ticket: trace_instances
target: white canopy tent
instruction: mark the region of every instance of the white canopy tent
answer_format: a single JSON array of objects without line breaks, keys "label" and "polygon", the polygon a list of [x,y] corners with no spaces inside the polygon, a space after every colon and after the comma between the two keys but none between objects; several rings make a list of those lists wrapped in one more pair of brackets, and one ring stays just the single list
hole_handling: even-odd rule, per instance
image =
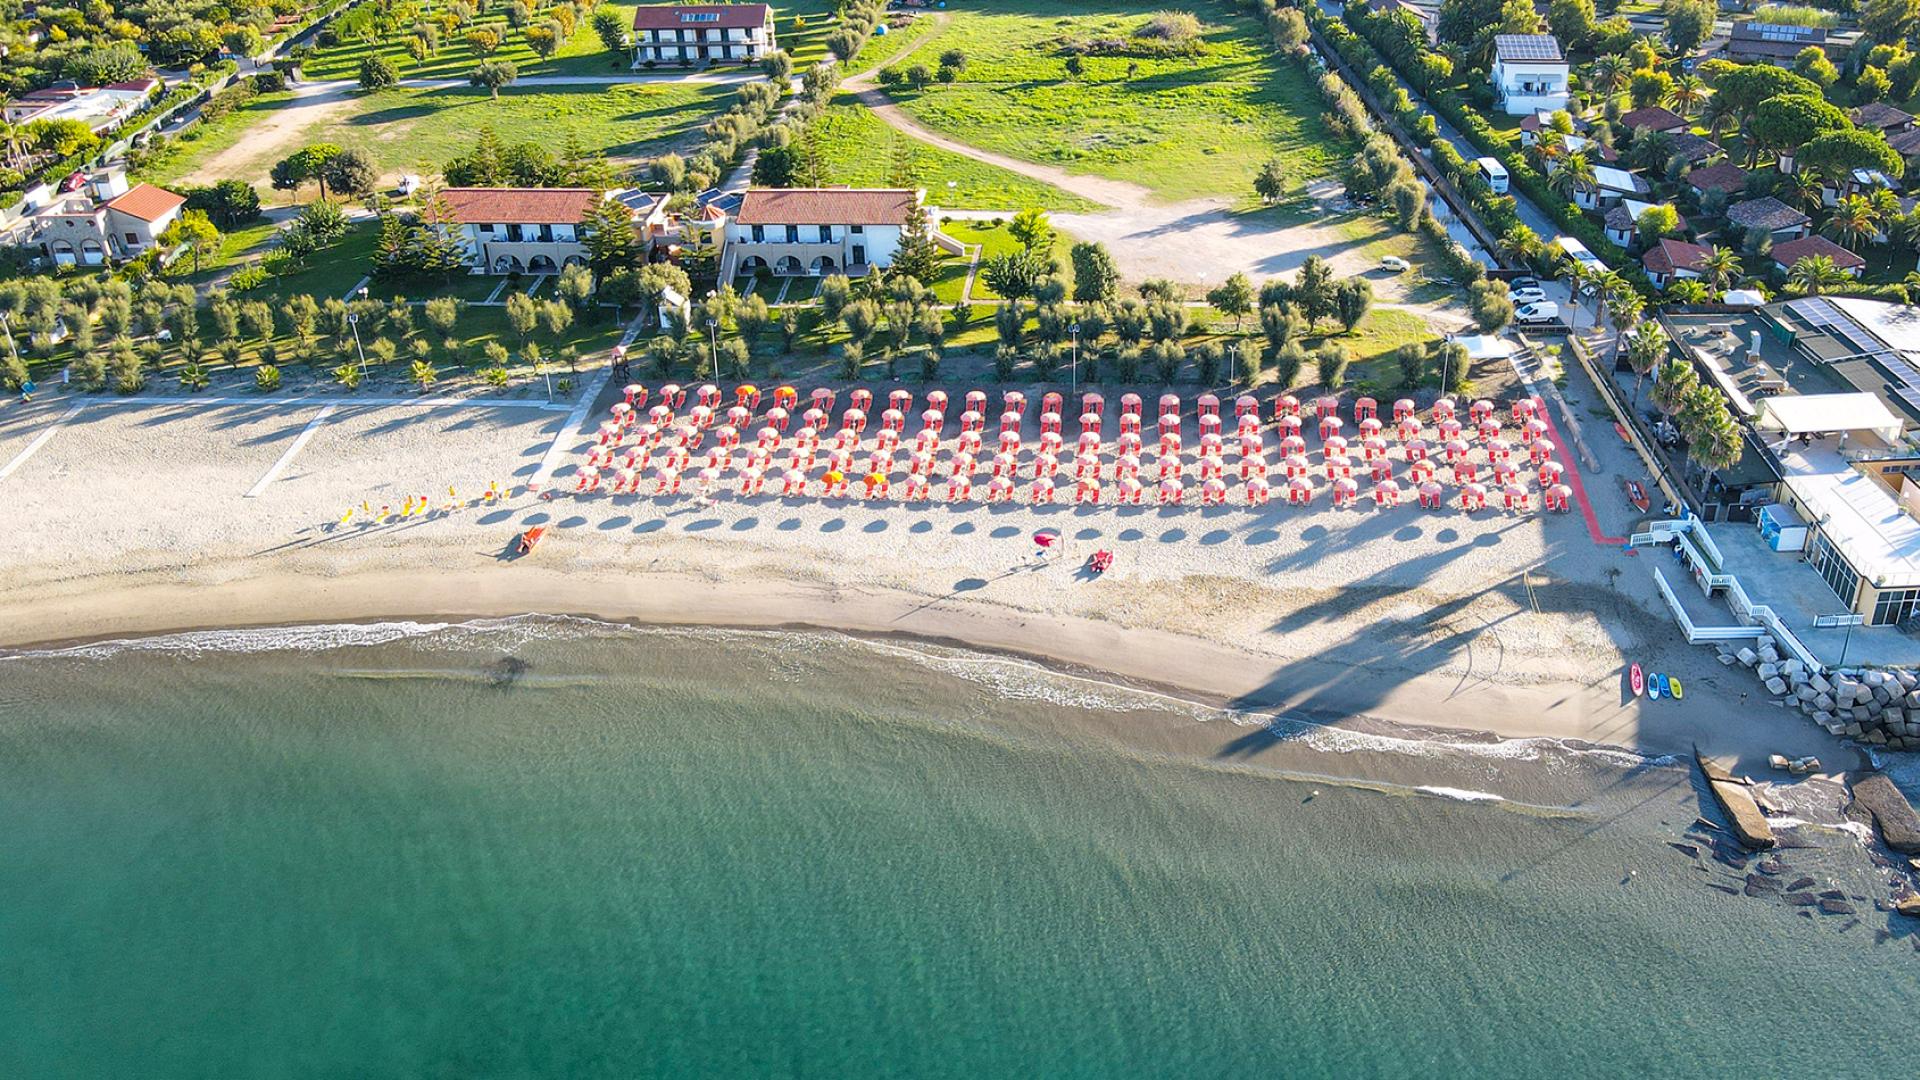
[{"label": "white canopy tent", "polygon": [[1792,435],[1868,431],[1890,444],[1898,443],[1903,424],[1875,394],[1861,392],[1855,393],[1774,396],[1761,399],[1754,423],[1757,428]]}]

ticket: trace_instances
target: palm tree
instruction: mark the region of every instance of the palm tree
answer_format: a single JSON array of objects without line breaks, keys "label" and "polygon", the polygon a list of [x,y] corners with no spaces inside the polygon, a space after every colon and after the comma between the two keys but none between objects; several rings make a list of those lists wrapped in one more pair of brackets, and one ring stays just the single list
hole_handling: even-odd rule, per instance
[{"label": "palm tree", "polygon": [[1856,194],[1843,197],[1833,209],[1826,227],[1830,235],[1844,246],[1854,249],[1861,242],[1874,236],[1878,231],[1878,217],[1868,199]]},{"label": "palm tree", "polygon": [[1722,404],[1713,419],[1691,440],[1687,455],[1707,473],[1714,473],[1730,467],[1739,461],[1744,452],[1744,433]]},{"label": "palm tree", "polygon": [[1830,257],[1819,255],[1809,255],[1797,260],[1789,270],[1787,277],[1789,287],[1807,295],[1817,295],[1829,289],[1841,287],[1852,281],[1852,277],[1838,268]]},{"label": "palm tree", "polygon": [[1627,335],[1625,350],[1629,365],[1636,374],[1633,402],[1636,406],[1643,379],[1668,355],[1669,339],[1661,324],[1653,320],[1648,320],[1640,324],[1631,335]]},{"label": "palm tree", "polygon": [[1644,312],[1645,304],[1639,294],[1624,280],[1610,274],[1619,283],[1617,288],[1603,287],[1602,291],[1606,301],[1607,320],[1616,333],[1612,358],[1616,362],[1628,330],[1636,326]]},{"label": "palm tree", "polygon": [[1497,245],[1499,253],[1506,260],[1513,263],[1532,263],[1544,247],[1537,233],[1525,224],[1516,224],[1508,229],[1500,238]]},{"label": "palm tree", "polygon": [[1709,254],[1701,259],[1699,266],[1703,278],[1714,291],[1724,291],[1738,280],[1742,267],[1739,257],[1731,248],[1715,245]]},{"label": "palm tree", "polygon": [[1685,359],[1672,359],[1660,367],[1654,381],[1652,396],[1657,407],[1666,415],[1673,416],[1683,407],[1687,393],[1699,382],[1693,367]]},{"label": "palm tree", "polygon": [[1731,103],[1718,94],[1707,97],[1704,103],[1701,119],[1707,124],[1710,140],[1718,143],[1725,128],[1734,120],[1735,111]]},{"label": "palm tree", "polygon": [[1882,224],[1890,224],[1901,212],[1900,200],[1890,189],[1883,187],[1875,187],[1870,194],[1866,196],[1878,222]]},{"label": "palm tree", "polygon": [[1689,116],[1709,96],[1704,81],[1696,75],[1683,75],[1676,79],[1669,94],[1669,98],[1676,111],[1684,117]]},{"label": "palm tree", "polygon": [[1624,56],[1610,54],[1601,56],[1594,60],[1588,69],[1588,79],[1591,84],[1605,94],[1618,93],[1628,85],[1632,74],[1630,63]]},{"label": "palm tree", "polygon": [[1703,281],[1692,278],[1677,278],[1670,283],[1665,292],[1669,301],[1676,304],[1694,305],[1712,302],[1713,292]]},{"label": "palm tree", "polygon": [[1565,136],[1560,132],[1550,129],[1543,129],[1529,150],[1535,161],[1536,166],[1544,173],[1551,174],[1556,166],[1567,154]]},{"label": "palm tree", "polygon": [[1786,200],[1808,213],[1818,212],[1824,205],[1823,185],[1820,179],[1809,171],[1801,170],[1785,178],[1786,191]]},{"label": "palm tree", "polygon": [[1592,163],[1586,152],[1568,154],[1558,168],[1548,175],[1547,182],[1551,189],[1571,201],[1577,191],[1591,188],[1595,179]]}]

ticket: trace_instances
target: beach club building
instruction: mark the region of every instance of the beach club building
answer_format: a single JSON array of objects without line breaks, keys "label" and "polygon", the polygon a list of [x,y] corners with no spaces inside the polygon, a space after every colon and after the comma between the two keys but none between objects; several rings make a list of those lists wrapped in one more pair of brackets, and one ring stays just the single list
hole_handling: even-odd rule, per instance
[{"label": "beach club building", "polygon": [[1861,298],[1809,297],[1765,306],[1750,314],[1660,315],[1681,353],[1729,400],[1731,410],[1750,425],[1757,451],[1735,466],[1740,514],[1707,506],[1706,519],[1750,521],[1761,543],[1741,545],[1771,560],[1796,558],[1825,582],[1775,597],[1809,614],[1854,613],[1873,626],[1901,624],[1920,616],[1920,399],[1920,314],[1908,306]]},{"label": "beach club building", "polygon": [[768,4],[711,4],[707,5],[649,5],[636,8],[632,28],[633,67],[637,69],[663,64],[687,66],[698,64],[756,62],[777,48],[773,10]]},{"label": "beach club building", "polygon": [[916,215],[932,213],[922,203],[924,192],[908,189],[817,188],[813,189],[749,189],[727,224],[720,260],[720,280],[725,281],[740,273],[769,273],[779,276],[823,276],[837,274],[858,277],[890,266],[907,224]]}]

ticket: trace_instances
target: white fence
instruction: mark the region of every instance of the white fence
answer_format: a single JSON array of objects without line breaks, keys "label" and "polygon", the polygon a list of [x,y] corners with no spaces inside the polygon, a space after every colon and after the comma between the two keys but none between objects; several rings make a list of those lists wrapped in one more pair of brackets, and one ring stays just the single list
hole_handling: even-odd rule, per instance
[{"label": "white fence", "polygon": [[1826,668],[1770,608],[1754,601],[1736,576],[1722,572],[1723,560],[1707,529],[1694,517],[1654,522],[1647,531],[1631,535],[1631,546],[1678,543],[1684,559],[1704,593],[1710,597],[1720,591],[1741,625],[1720,627],[1700,627],[1690,619],[1658,566],[1654,570],[1656,584],[1690,643],[1735,640],[1770,634],[1780,646],[1816,673]]}]

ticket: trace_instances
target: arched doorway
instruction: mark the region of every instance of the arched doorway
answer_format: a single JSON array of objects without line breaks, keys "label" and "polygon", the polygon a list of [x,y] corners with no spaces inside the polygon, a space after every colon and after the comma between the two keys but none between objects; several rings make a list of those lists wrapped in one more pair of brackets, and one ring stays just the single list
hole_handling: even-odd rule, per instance
[{"label": "arched doorway", "polygon": [[493,269],[495,274],[518,274],[524,272],[524,266],[517,257],[502,255],[496,258]]},{"label": "arched doorway", "polygon": [[838,268],[833,257],[822,255],[815,258],[812,263],[811,269],[814,274],[830,274]]},{"label": "arched doorway", "polygon": [[738,268],[739,273],[751,275],[756,275],[768,270],[768,265],[764,259],[756,255],[750,255],[743,259]]},{"label": "arched doorway", "polygon": [[776,273],[783,275],[797,275],[803,273],[803,268],[799,258],[790,255],[780,257],[776,265]]},{"label": "arched doorway", "polygon": [[549,274],[556,273],[558,269],[557,265],[552,258],[544,255],[535,255],[528,261],[527,268],[530,273],[539,274]]}]

